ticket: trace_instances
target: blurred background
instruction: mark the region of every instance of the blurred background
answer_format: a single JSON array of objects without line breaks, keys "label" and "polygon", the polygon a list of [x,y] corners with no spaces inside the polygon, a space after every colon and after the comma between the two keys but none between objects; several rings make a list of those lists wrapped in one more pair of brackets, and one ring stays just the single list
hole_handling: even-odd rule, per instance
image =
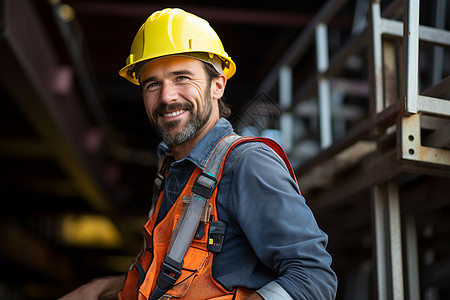
[{"label": "blurred background", "polygon": [[0,0],[0,299],[55,299],[95,277],[125,273],[140,248],[142,240],[140,233],[150,207],[153,179],[157,163],[156,147],[159,142],[148,122],[138,88],[119,76],[118,72],[125,64],[135,33],[153,11],[169,7],[180,7],[208,20],[220,37],[227,52],[237,64],[237,73],[228,82],[225,96],[233,111],[230,120],[239,134],[271,137],[282,144],[294,166],[301,189],[322,228],[329,236],[328,248],[333,257],[333,268],[339,276],[338,299],[450,299],[450,50],[450,4],[447,0],[411,1],[334,0],[300,1],[177,1]]}]

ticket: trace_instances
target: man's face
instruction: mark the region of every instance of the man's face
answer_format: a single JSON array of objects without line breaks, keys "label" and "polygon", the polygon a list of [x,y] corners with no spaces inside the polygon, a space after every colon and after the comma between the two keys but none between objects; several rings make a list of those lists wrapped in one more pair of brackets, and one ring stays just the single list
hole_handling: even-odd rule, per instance
[{"label": "man's face", "polygon": [[201,61],[191,58],[174,56],[163,58],[156,60],[145,67],[140,76],[144,103],[151,123],[163,140],[170,146],[180,145],[192,139],[198,132],[209,120],[212,112],[211,87],[211,83],[208,78]]}]

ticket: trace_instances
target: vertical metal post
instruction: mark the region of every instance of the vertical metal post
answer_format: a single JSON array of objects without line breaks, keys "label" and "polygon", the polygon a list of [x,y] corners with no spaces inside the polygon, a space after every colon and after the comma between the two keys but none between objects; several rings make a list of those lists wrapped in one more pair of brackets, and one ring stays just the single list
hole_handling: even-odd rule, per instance
[{"label": "vertical metal post", "polygon": [[402,251],[401,240],[400,204],[399,200],[398,187],[395,182],[388,182],[384,184],[372,187],[372,210],[375,246],[376,281],[377,299],[381,299],[404,300]]},{"label": "vertical metal post", "polygon": [[318,82],[319,117],[320,125],[320,129],[321,147],[326,148],[332,144],[332,134],[331,107],[330,84],[328,79],[323,74],[329,69],[329,59],[328,40],[327,25],[323,23],[319,23],[316,27],[316,54],[317,60]]},{"label": "vertical metal post", "polygon": [[387,247],[386,242],[387,240],[385,228],[386,221],[385,209],[386,211],[383,192],[381,186],[377,185],[372,187],[371,197],[372,195],[372,219],[374,246],[374,269],[375,275],[376,299],[381,300],[389,299],[387,297],[389,291],[387,283],[388,282],[387,275],[387,260],[386,251]]},{"label": "vertical metal post", "polygon": [[396,182],[390,181],[388,184],[388,210],[389,226],[390,258],[391,264],[390,268],[393,300],[403,300],[404,298],[403,270],[402,253],[401,217],[398,186]]},{"label": "vertical metal post", "polygon": [[418,76],[419,54],[419,18],[420,0],[409,0],[404,2],[404,14],[403,51],[403,73],[404,79],[402,91],[405,102],[405,108],[408,113],[417,113],[418,109]]},{"label": "vertical metal post", "polygon": [[[286,109],[291,105],[292,101],[293,94],[292,83],[292,68],[288,66],[283,66],[279,72],[279,92],[280,104],[281,108]],[[280,118],[280,129],[282,133],[282,141],[284,150],[289,153],[291,151],[293,142],[293,118],[292,114],[288,112],[284,112]]]},{"label": "vertical metal post", "polygon": [[383,97],[383,63],[382,46],[381,23],[381,11],[380,4],[378,0],[372,2],[371,9],[371,16],[372,50],[372,60],[373,66],[372,74],[373,78],[372,95],[372,108],[375,113],[381,112],[384,108]]},{"label": "vertical metal post", "polygon": [[418,255],[418,251],[417,238],[415,217],[410,214],[405,216],[405,237],[406,247],[407,271],[408,299],[413,300],[420,300],[420,287],[419,274]]}]

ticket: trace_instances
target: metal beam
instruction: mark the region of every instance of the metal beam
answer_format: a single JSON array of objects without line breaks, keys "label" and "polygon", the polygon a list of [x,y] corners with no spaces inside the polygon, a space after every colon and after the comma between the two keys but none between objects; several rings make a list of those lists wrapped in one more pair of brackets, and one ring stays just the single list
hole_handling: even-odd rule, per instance
[{"label": "metal beam", "polygon": [[390,269],[392,281],[392,288],[393,300],[401,300],[405,299],[403,281],[403,265],[402,244],[401,221],[400,200],[398,184],[392,180],[387,183],[388,216],[389,224],[388,231],[389,229],[389,237]]},{"label": "metal beam", "polygon": [[[398,178],[400,176],[409,176],[405,174],[419,174],[435,176],[449,176],[448,168],[443,165],[435,164],[425,164],[411,160],[403,160],[399,159],[395,148],[375,152],[367,156],[350,166],[341,173],[337,172],[331,168],[327,168],[327,163],[329,158],[322,157],[322,164],[317,164],[308,172],[301,173],[296,172],[300,179],[308,177],[315,172],[320,173],[320,168],[325,168],[325,174],[336,179],[328,181],[324,180],[324,182],[320,188],[316,187],[318,191],[314,193],[313,201],[309,202],[311,209],[316,212],[324,213],[340,207],[351,204],[356,199],[355,196],[374,185]],[[320,153],[327,152],[332,147]]]},{"label": "metal beam", "polygon": [[404,1],[403,30],[403,54],[402,58],[403,74],[404,78],[402,84],[402,97],[405,106],[405,110],[409,113],[417,113],[418,109],[417,108],[418,86],[419,56],[419,18],[420,4],[419,0],[410,0]]},{"label": "metal beam", "polygon": [[384,200],[383,202],[383,194],[380,186],[374,186],[371,193],[372,201],[372,219],[374,247],[373,246],[374,260],[375,284],[376,297],[380,300],[388,299],[389,289],[388,291],[387,265],[388,255],[386,254],[387,242],[387,236],[385,228],[386,220],[386,205]]},{"label": "metal beam", "polygon": [[[193,13],[216,23],[237,24],[250,24],[270,26],[301,27],[305,26],[310,22],[312,17],[307,14],[289,12],[263,11],[230,8],[223,7],[219,8],[183,5],[183,9]],[[122,17],[122,18],[129,17],[143,19],[148,17],[148,13],[161,9],[161,5],[151,4],[128,3],[94,2],[66,1],[75,8],[78,13],[88,15]]]},{"label": "metal beam", "polygon": [[413,300],[420,300],[420,293],[419,262],[418,247],[416,225],[415,217],[411,214],[407,214],[405,217],[405,247],[407,267],[407,279],[408,295],[408,299]]},{"label": "metal beam", "polygon": [[[450,32],[447,30],[440,29],[423,25],[418,26],[418,37],[421,42],[431,43],[436,45],[445,46],[450,46]],[[388,36],[397,37],[402,37],[403,23],[400,21],[382,18],[380,23],[380,27],[381,33]]]},{"label": "metal beam", "polygon": [[397,183],[389,180],[386,184],[375,185],[372,190],[373,223],[374,229],[375,258],[376,268],[376,281],[377,299],[383,300],[385,299],[400,300],[404,299],[402,251],[401,226],[400,215],[400,201]]},{"label": "metal beam", "polygon": [[315,166],[319,166],[348,147],[349,147],[357,142],[368,138],[374,134],[378,134],[395,123],[400,109],[399,103],[395,103],[381,112],[360,123],[350,131],[343,137],[335,142],[331,147],[321,152],[312,159],[308,161],[295,171],[298,175],[302,176],[312,170]]},{"label": "metal beam", "polygon": [[442,165],[446,166],[450,166],[450,150],[444,149],[434,148],[423,146],[421,140],[422,139],[421,132],[421,114],[420,113],[409,116],[402,116],[397,127],[399,128],[398,134],[399,148],[398,146],[399,156],[404,159],[425,163]]},{"label": "metal beam", "polygon": [[317,72],[318,98],[319,112],[320,134],[320,142],[321,148],[327,148],[333,143],[333,137],[331,107],[331,97],[330,80],[322,74],[328,70],[329,64],[328,33],[328,29],[326,23],[318,23],[315,30]]},{"label": "metal beam", "polygon": [[52,5],[52,9],[55,21],[65,43],[66,49],[70,56],[77,80],[81,88],[80,88],[88,107],[91,115],[99,126],[105,125],[107,121],[106,115],[100,101],[100,94],[94,80],[92,73],[87,62],[89,57],[86,53],[83,53],[82,43],[86,42],[81,39],[82,35],[79,27],[76,26],[75,12],[70,11],[70,17],[65,16],[69,13],[64,13],[64,10],[71,9],[69,6],[65,5],[58,1],[53,1]]},{"label": "metal beam", "polygon": [[[282,109],[285,109],[291,105],[293,97],[292,78],[292,67],[286,66],[280,69],[279,82],[279,89],[280,105]],[[280,128],[282,135],[282,146],[288,154],[292,149],[294,132],[294,128],[293,118],[292,114],[287,112],[280,116]]]},{"label": "metal beam", "polygon": [[[74,179],[79,190],[90,206],[96,210],[105,212],[112,210],[108,198],[101,181],[102,163],[100,157],[90,156],[82,147],[84,137],[92,128],[87,115],[83,110],[82,106],[75,90],[70,88],[66,95],[60,95],[55,86],[55,78],[60,75],[61,66],[57,62],[57,56],[33,6],[27,0],[3,0],[4,9],[1,22],[3,26],[0,38],[0,54],[3,63],[0,69],[0,80],[10,96],[14,98],[22,112],[36,130],[53,157],[70,178]],[[95,168],[92,162],[92,158],[99,159],[95,163]]]},{"label": "metal beam", "polygon": [[257,91],[264,91],[268,92],[273,88],[277,81],[279,74],[279,69],[285,65],[293,67],[301,57],[313,44],[316,27],[318,23],[328,23],[346,3],[349,0],[329,0],[324,4],[320,10],[310,22],[308,25],[294,41],[265,78],[259,87]]},{"label": "metal beam", "polygon": [[449,100],[430,97],[424,96],[420,96],[419,94],[417,101],[417,108],[418,112],[420,112],[437,115],[449,117],[450,115],[450,102]]},{"label": "metal beam", "polygon": [[371,67],[369,76],[371,79],[371,108],[371,114],[377,113],[383,110],[384,106],[383,83],[383,55],[382,38],[380,29],[381,17],[381,4],[377,1],[372,1],[370,12],[371,22],[370,26],[371,34],[370,55]]}]

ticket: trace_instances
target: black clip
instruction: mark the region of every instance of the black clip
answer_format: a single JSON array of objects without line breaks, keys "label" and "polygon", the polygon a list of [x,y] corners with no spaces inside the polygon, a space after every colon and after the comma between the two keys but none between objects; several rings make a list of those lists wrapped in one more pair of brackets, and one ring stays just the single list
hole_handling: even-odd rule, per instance
[{"label": "black clip", "polygon": [[218,183],[218,180],[212,174],[201,172],[197,177],[194,183],[192,188],[192,192],[206,199],[209,199]]},{"label": "black clip", "polygon": [[159,275],[157,279],[157,283],[160,288],[164,290],[165,290],[173,286],[178,278],[181,276],[181,271],[168,264],[164,261],[161,266],[161,270]]},{"label": "black clip", "polygon": [[210,224],[208,238],[208,242],[207,249],[212,252],[218,253],[222,251],[223,244],[226,231],[226,223],[222,221],[215,221]]},{"label": "black clip", "polygon": [[168,290],[172,288],[177,280],[181,275],[181,270],[183,262],[180,264],[175,261],[171,259],[166,255],[164,262],[161,265],[161,269],[158,275],[156,285],[149,299],[152,300],[157,300],[165,294]]}]

